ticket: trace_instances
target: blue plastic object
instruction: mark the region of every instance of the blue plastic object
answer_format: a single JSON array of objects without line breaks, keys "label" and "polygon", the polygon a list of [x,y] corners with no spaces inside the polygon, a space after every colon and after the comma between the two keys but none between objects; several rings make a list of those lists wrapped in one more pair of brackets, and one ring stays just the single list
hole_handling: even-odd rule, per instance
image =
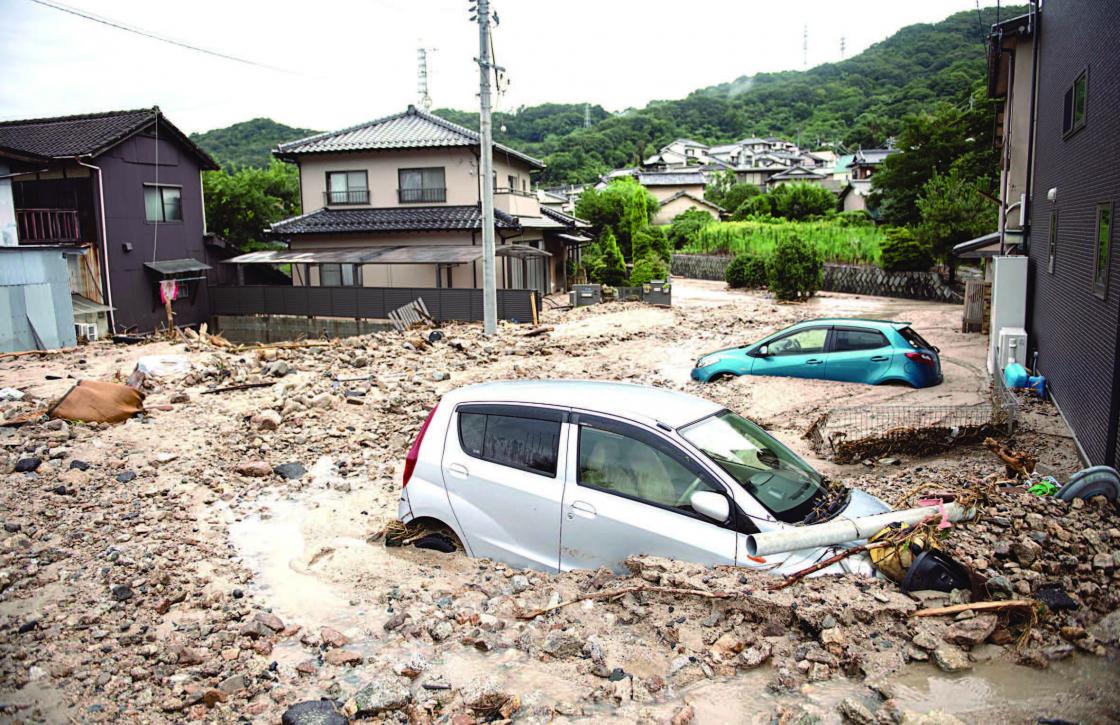
[{"label": "blue plastic object", "polygon": [[1046,399],[1046,380],[1045,376],[1038,375],[1040,376],[1030,376],[1028,382],[1028,387],[1042,399]]},{"label": "blue plastic object", "polygon": [[1004,377],[1008,386],[1012,388],[1023,388],[1028,387],[1029,378],[1030,378],[1028,371],[1019,363],[1013,362],[1007,365],[1004,370]]}]

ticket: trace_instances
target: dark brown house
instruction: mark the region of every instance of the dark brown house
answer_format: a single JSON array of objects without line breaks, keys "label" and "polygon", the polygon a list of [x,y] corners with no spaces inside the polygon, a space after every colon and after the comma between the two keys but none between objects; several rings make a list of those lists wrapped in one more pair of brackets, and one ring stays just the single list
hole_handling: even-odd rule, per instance
[{"label": "dark brown house", "polygon": [[1038,369],[1047,377],[1051,394],[1071,427],[1084,457],[1092,464],[1116,465],[1120,460],[1120,332],[1120,261],[1111,249],[1116,240],[1115,214],[1120,198],[1120,55],[1117,51],[1117,6],[1115,0],[1060,0],[1033,6],[1028,14],[994,25],[989,44],[989,91],[1002,101],[1000,139],[1003,149],[1002,201],[1006,221],[1003,227],[1008,247],[1021,239],[1029,257],[1026,312],[1029,352],[1037,354]]},{"label": "dark brown house", "polygon": [[80,246],[86,253],[71,256],[70,273],[76,316],[79,308],[102,311],[112,332],[150,332],[167,324],[160,290],[174,293],[175,325],[194,325],[209,319],[205,274],[208,269],[201,172],[218,168],[217,164],[154,108],[0,123],[0,175],[7,179],[0,193],[11,197],[10,207],[0,198],[0,217],[14,205],[14,219],[0,218],[5,244]]}]

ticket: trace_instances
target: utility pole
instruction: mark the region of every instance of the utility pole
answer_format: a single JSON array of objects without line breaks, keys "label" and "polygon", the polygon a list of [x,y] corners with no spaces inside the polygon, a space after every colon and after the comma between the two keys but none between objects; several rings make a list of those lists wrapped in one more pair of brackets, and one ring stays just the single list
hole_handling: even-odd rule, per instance
[{"label": "utility pole", "polygon": [[496,334],[497,328],[495,230],[493,194],[491,106],[491,84],[490,75],[492,67],[490,55],[490,0],[478,0],[471,8],[479,25],[480,52],[478,61],[480,73],[480,180],[482,215],[483,258],[483,290],[484,334],[489,335]]}]

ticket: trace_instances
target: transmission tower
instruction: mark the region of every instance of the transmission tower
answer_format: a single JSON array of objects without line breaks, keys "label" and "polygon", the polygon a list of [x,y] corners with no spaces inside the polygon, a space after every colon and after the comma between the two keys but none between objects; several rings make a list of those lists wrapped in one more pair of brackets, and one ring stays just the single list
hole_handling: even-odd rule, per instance
[{"label": "transmission tower", "polygon": [[846,56],[846,38],[843,36],[841,36],[840,41],[840,51],[841,59],[844,59]]},{"label": "transmission tower", "polygon": [[419,106],[426,111],[430,111],[432,107],[432,101],[429,89],[429,76],[428,55],[429,51],[435,51],[437,48],[428,48],[420,47],[417,51],[417,90]]},{"label": "transmission tower", "polygon": [[808,66],[808,27],[806,23],[803,27],[803,65],[806,69]]},{"label": "transmission tower", "polygon": [[583,124],[585,128],[591,126],[590,103],[585,103]]}]

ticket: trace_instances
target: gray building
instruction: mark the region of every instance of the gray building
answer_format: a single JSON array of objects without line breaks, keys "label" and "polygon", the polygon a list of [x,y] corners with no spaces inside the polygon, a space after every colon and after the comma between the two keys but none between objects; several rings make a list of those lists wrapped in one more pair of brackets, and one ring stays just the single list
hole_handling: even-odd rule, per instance
[{"label": "gray building", "polygon": [[74,346],[76,338],[67,258],[83,254],[81,250],[73,247],[65,248],[55,246],[27,247],[0,245],[0,352],[56,348]]}]

